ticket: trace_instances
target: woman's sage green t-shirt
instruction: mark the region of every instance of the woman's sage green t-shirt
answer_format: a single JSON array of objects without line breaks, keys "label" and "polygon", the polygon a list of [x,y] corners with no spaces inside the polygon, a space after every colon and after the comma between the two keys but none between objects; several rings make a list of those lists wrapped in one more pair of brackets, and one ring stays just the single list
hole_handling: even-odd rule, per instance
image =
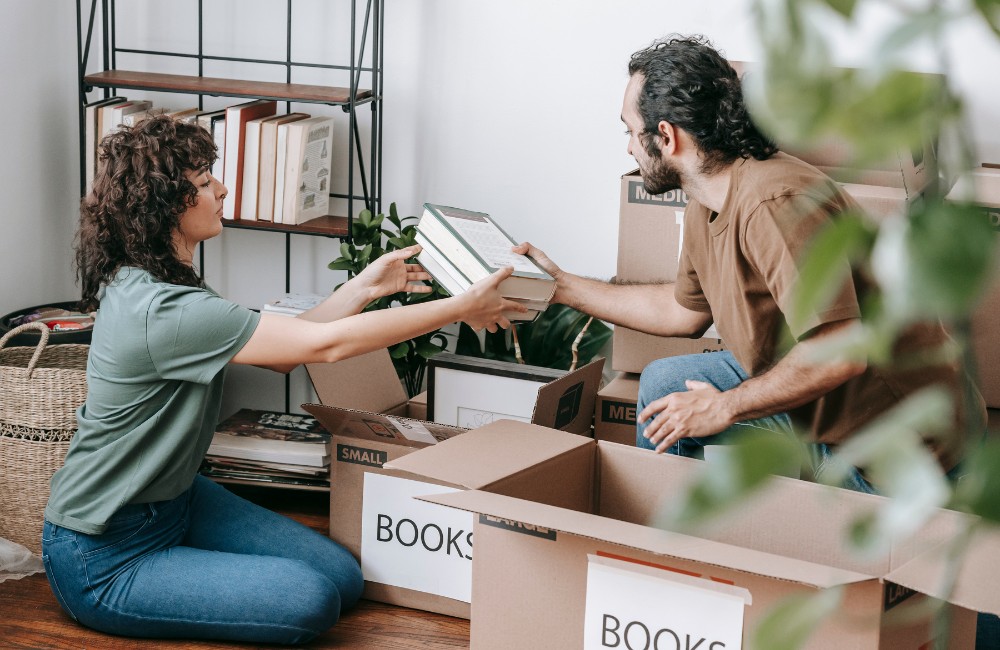
[{"label": "woman's sage green t-shirt", "polygon": [[172,500],[190,487],[208,448],[218,420],[226,365],[251,337],[260,315],[223,299],[211,289],[180,286],[162,282],[139,268],[122,269],[106,288],[97,312],[87,368],[88,394],[85,404],[77,411],[78,431],[71,443],[64,466],[53,475],[45,518],[53,524],[86,534],[102,534],[110,517],[124,504]]}]

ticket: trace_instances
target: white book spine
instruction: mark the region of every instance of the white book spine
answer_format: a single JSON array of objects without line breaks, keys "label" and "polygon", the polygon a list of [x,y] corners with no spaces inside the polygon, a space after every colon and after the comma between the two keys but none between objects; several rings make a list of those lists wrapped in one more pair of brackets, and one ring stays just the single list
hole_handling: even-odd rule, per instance
[{"label": "white book spine", "polygon": [[241,216],[241,220],[257,220],[257,202],[259,173],[261,121],[253,120],[246,124],[243,183]]},{"label": "white book spine", "polygon": [[280,124],[278,128],[276,155],[275,184],[273,212],[272,218],[274,223],[283,223],[283,203],[287,147],[287,143],[289,128],[289,124]]},{"label": "white book spine", "polygon": [[[241,107],[229,107],[226,113],[226,121],[227,125],[225,137],[226,141],[224,164],[224,177],[223,184],[228,183],[227,189],[235,194],[239,162],[237,158],[239,151],[239,128]],[[242,200],[242,196],[234,196],[229,197],[224,203],[223,218],[231,220],[235,219],[236,209],[236,202]]]},{"label": "white book spine", "polygon": [[224,176],[224,158],[226,142],[226,121],[223,119],[214,121],[213,132],[213,138],[218,150],[218,156],[212,168],[212,176],[216,178],[220,183],[225,183]]}]

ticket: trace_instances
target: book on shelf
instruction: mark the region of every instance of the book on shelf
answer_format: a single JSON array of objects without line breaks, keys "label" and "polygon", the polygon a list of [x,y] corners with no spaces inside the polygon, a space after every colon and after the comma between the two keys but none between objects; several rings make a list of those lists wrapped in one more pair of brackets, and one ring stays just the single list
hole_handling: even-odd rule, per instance
[{"label": "book on shelf", "polygon": [[244,140],[243,185],[241,200],[242,204],[240,219],[258,221],[258,196],[261,165],[261,130],[264,123],[280,119],[285,116],[274,116],[259,117],[246,122]]},{"label": "book on shelf", "polygon": [[224,157],[226,141],[226,131],[225,110],[214,113],[208,114],[199,119],[199,123],[209,131],[217,148],[218,155],[216,160],[211,169],[211,174],[221,183],[223,183],[224,169]]},{"label": "book on shelf", "polygon": [[320,468],[328,466],[330,462],[331,446],[331,436],[318,421],[310,416],[279,413],[248,409],[242,409],[219,425],[208,451],[208,457],[222,457],[241,460]]},{"label": "book on shelf", "polygon": [[[262,123],[260,138],[260,165],[257,215],[257,219],[263,221],[274,221],[276,183],[278,159],[278,132],[280,127],[296,121],[310,118],[310,115],[303,113],[290,113]],[[287,129],[285,129],[286,138],[281,142],[284,146],[287,142]],[[285,156],[281,155],[281,164],[284,165]],[[282,172],[282,181],[285,176]]]},{"label": "book on shelf", "polygon": [[86,195],[91,192],[98,163],[98,152],[100,128],[99,120],[101,107],[126,102],[125,98],[118,96],[96,101],[85,106],[85,147]]},{"label": "book on shelf", "polygon": [[104,131],[102,135],[102,139],[116,130],[124,124],[124,121],[127,116],[138,113],[144,113],[152,108],[152,101],[134,101],[107,107],[101,110],[110,110],[110,118],[107,113],[103,125]]},{"label": "book on shelf", "polygon": [[307,487],[324,488],[328,489],[330,485],[329,478],[288,476],[281,474],[269,474],[254,472],[229,471],[216,468],[206,463],[200,471],[204,476],[215,479],[244,481],[278,485]]},{"label": "book on shelf", "polygon": [[546,308],[555,290],[555,280],[529,257],[514,253],[510,248],[518,244],[487,214],[425,203],[424,211],[416,228],[416,241],[423,247],[417,258],[418,263],[453,296],[464,292],[474,283],[507,266],[515,268],[513,274],[499,285],[498,290],[503,297],[525,304],[530,311],[525,314],[510,312],[505,313],[509,320],[519,322],[532,321]]},{"label": "book on shelf", "polygon": [[225,184],[229,192],[229,200],[224,202],[223,215],[225,219],[239,219],[241,215],[243,188],[243,167],[246,126],[248,121],[276,114],[278,104],[274,101],[257,100],[227,108],[223,176],[220,180]]},{"label": "book on shelf", "polygon": [[282,198],[281,224],[300,224],[311,219],[326,215],[329,208],[329,195],[333,125],[333,119],[328,117],[317,117],[297,121],[287,124],[286,148]]},{"label": "book on shelf", "polygon": [[262,308],[261,313],[268,313],[294,317],[317,306],[329,297],[316,294],[298,294],[290,293],[279,299],[268,302]]},{"label": "book on shelf", "polygon": [[250,472],[279,475],[310,477],[325,477],[329,475],[329,467],[314,467],[281,463],[273,463],[254,461],[217,456],[211,456],[205,458],[205,463],[214,468],[226,471],[233,471]]}]

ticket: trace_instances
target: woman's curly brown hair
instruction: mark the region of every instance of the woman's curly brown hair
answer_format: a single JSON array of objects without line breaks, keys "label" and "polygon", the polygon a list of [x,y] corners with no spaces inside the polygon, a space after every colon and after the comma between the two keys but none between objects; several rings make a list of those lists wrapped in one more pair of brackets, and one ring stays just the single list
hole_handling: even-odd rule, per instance
[{"label": "woman's curly brown hair", "polygon": [[206,170],[217,160],[217,149],[210,135],[202,127],[161,116],[147,119],[135,127],[122,129],[106,137],[100,147],[100,165],[90,194],[82,201],[80,223],[76,246],[77,277],[82,286],[81,310],[92,311],[98,307],[100,287],[109,283],[121,268],[128,266],[141,268],[163,282],[187,286],[200,286],[200,281],[194,269],[179,259],[173,242],[173,233],[179,226],[180,216],[197,202],[198,188],[186,178],[185,172]]}]

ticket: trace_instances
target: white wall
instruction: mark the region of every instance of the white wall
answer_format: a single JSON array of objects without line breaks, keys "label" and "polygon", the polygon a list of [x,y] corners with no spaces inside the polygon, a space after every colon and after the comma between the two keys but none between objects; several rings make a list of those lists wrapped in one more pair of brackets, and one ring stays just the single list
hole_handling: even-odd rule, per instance
[{"label": "white wall", "polygon": [[55,11],[55,2],[21,2],[17,0],[0,0],[0,122],[3,126],[0,150],[0,315],[31,305],[75,299],[70,254],[79,196],[78,132],[76,106],[77,93],[74,14],[69,3]]},{"label": "white wall", "polygon": [[[566,0],[487,2],[451,0],[388,0],[386,14],[384,152],[384,201],[397,201],[402,214],[417,214],[422,202],[436,202],[485,211],[497,217],[517,240],[531,239],[569,271],[606,279],[615,273],[619,176],[633,167],[619,118],[629,53],[670,32],[707,34],[731,59],[756,59],[749,0],[678,1],[638,0],[627,2]],[[4,197],[0,243],[0,271],[23,280],[1,283],[0,308],[70,295],[68,248],[75,203],[77,153],[72,12],[71,3],[2,1],[4,6],[3,89],[22,100],[1,102],[5,125],[16,115],[21,124],[2,163]],[[255,308],[284,292],[284,238],[280,235],[228,230],[205,247],[207,280],[225,296]],[[285,3],[274,0],[208,0],[206,6],[206,54],[284,59]],[[1000,135],[995,128],[1000,87],[992,81],[1000,64],[1000,48],[983,27],[967,23],[950,34],[958,88],[966,93],[982,160],[1000,161]],[[119,47],[197,52],[196,0],[169,2],[118,2]],[[347,0],[294,0],[294,60],[345,63],[347,59]],[[329,292],[344,276],[324,268],[338,254],[334,241],[292,237],[292,291]],[[262,370],[239,368],[227,384],[227,411],[242,406],[281,408],[281,379]],[[284,81],[284,68],[207,61],[205,75]],[[118,68],[195,74],[195,61],[120,54]],[[293,81],[347,85],[344,73],[296,68]],[[844,38],[840,50],[845,63],[863,65],[870,56],[863,40]],[[293,104],[293,110],[337,116],[339,146],[346,146],[346,117],[340,110]],[[172,106],[195,105],[196,98],[131,92]],[[864,18],[871,34],[889,27],[892,18],[875,11]],[[299,370],[293,404],[309,398],[306,379]],[[24,272],[26,251],[43,261],[39,275]],[[333,188],[346,190],[346,170],[341,167]],[[205,107],[221,107],[235,101],[207,97]],[[918,45],[914,65],[930,68]],[[30,74],[9,63],[30,60]],[[361,110],[363,135],[367,134],[367,112]],[[90,71],[100,66],[96,48]]]}]

